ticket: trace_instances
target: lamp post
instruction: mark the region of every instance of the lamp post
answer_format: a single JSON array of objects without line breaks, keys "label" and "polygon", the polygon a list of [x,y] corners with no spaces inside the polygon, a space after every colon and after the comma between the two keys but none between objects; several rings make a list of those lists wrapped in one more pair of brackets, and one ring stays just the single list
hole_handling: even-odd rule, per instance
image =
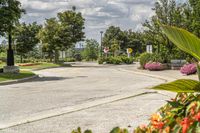
[{"label": "lamp post", "polygon": [[[13,20],[11,19],[8,25],[7,36],[8,34],[8,44],[7,57],[7,61],[6,66],[3,67],[3,72],[6,73],[19,73],[19,67],[15,66],[13,65],[15,65],[14,62],[14,54],[12,44],[13,43],[12,40],[13,40],[12,37],[12,26],[15,20]],[[10,13],[13,13],[13,10],[11,6],[11,0],[8,0],[7,3],[7,5],[6,5],[8,9],[9,14]]]},{"label": "lamp post", "polygon": [[[7,52],[7,66],[14,66],[14,53],[12,47],[12,32],[11,25],[9,26],[8,37],[8,42],[9,46]],[[8,1],[8,7],[10,10],[10,1]]]},{"label": "lamp post", "polygon": [[102,50],[103,52],[102,47],[102,43],[103,31],[100,31],[101,37],[101,41],[100,54],[102,58]]}]

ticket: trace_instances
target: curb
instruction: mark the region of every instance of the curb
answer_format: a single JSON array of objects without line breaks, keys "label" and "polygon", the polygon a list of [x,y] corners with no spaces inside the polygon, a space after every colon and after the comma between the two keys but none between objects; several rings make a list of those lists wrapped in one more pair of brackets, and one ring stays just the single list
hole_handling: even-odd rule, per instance
[{"label": "curb", "polygon": [[[171,78],[163,76],[153,75],[154,74],[149,74],[142,72],[140,72],[136,70],[133,71],[124,69],[122,68],[117,69],[120,71],[135,73],[133,74],[135,74],[147,76],[153,78],[159,79],[164,81],[164,83],[170,82],[178,79],[175,78]],[[172,97],[170,96],[175,96],[176,93],[163,90],[164,91],[160,90],[156,90],[157,93],[165,96]],[[152,91],[152,89],[150,88],[145,88],[147,89]]]},{"label": "curb", "polygon": [[39,77],[39,75],[35,75],[33,76],[21,79],[16,80],[6,81],[0,83],[0,86],[7,85],[15,84],[20,83],[22,83],[30,80],[35,79]]},{"label": "curb", "polygon": [[44,68],[40,68],[36,69],[38,68],[34,69],[30,69],[28,70],[35,71],[43,70],[47,69],[60,68],[71,67],[73,65],[69,64],[65,66],[60,66],[52,67]]}]

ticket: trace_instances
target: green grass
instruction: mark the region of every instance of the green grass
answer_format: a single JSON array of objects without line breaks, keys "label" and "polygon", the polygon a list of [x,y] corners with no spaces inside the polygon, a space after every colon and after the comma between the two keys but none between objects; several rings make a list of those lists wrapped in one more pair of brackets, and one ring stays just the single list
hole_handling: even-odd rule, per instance
[{"label": "green grass", "polygon": [[0,63],[0,68],[4,68],[2,67],[6,65],[5,63]]},{"label": "green grass", "polygon": [[30,77],[36,75],[32,72],[28,71],[20,71],[20,73],[14,73],[16,74],[12,73],[0,73],[0,82],[12,80],[22,79],[25,78]]},{"label": "green grass", "polygon": [[30,66],[20,66],[20,69],[30,69],[32,70],[43,69],[56,67],[66,66],[61,64],[47,63],[41,63],[41,64]]}]

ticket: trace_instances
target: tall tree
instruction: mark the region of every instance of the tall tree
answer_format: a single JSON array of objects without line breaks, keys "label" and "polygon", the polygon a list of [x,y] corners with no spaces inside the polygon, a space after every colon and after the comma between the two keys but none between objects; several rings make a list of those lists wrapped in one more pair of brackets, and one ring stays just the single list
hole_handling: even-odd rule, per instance
[{"label": "tall tree", "polygon": [[99,44],[96,40],[92,39],[89,40],[88,38],[86,41],[86,46],[83,52],[84,59],[85,57],[87,61],[92,60],[96,60],[98,57],[98,55],[99,51],[98,53],[99,49],[98,51],[99,45]]},{"label": "tall tree", "polygon": [[190,14],[191,13],[189,17],[191,21],[192,32],[198,36],[199,38],[200,36],[200,0],[189,0],[190,5],[191,9],[191,10]]},{"label": "tall tree", "polygon": [[184,9],[182,4],[178,4],[177,5],[176,0],[159,0],[155,3],[155,7],[154,9],[156,14],[153,16],[152,17],[150,21],[147,21],[142,25],[148,29],[146,31],[145,29],[146,37],[146,43],[149,42],[158,48],[158,52],[161,51],[160,49],[164,48],[166,51],[167,52],[174,55],[179,51],[172,43],[161,31],[161,26],[157,23],[160,22],[164,24],[169,25],[181,27],[183,27],[184,23]]},{"label": "tall tree", "polygon": [[111,45],[112,45],[114,40],[120,41],[121,39],[122,32],[120,28],[121,27],[110,26],[106,31],[103,38],[103,45],[107,47],[111,47]]},{"label": "tall tree", "polygon": [[57,20],[55,19],[57,18],[49,18],[51,19],[46,19],[46,21],[43,28],[40,31],[38,35],[38,37],[41,41],[44,47],[44,49],[43,47],[44,52],[48,52],[48,53],[50,57],[51,62],[54,56],[55,58],[55,62],[59,61],[58,60],[57,54],[59,49],[61,48],[61,46],[58,36],[59,24]]},{"label": "tall tree", "polygon": [[21,7],[21,3],[17,0],[1,0],[0,3],[0,32],[0,36],[7,36],[8,38],[9,47],[8,51],[7,60],[7,65],[9,66],[13,66],[14,64],[14,57],[12,47],[12,31],[14,27],[21,17],[22,13],[25,12]]},{"label": "tall tree", "polygon": [[70,11],[72,10],[58,13],[58,20],[60,25],[59,30],[59,35],[58,33],[60,44],[61,44],[63,48],[68,48],[74,44],[80,41],[84,41],[83,40],[85,36],[84,35],[83,28],[84,30],[84,21],[85,21],[80,12],[78,13],[75,12],[75,10]]},{"label": "tall tree", "polygon": [[23,23],[17,26],[16,29],[15,35],[16,43],[16,47],[17,55],[18,53],[21,57],[21,62],[24,61],[22,60],[25,55],[31,51],[33,51],[34,47],[39,43],[39,38],[38,40],[37,35],[42,26],[41,25],[37,25],[37,23],[35,22],[31,24],[26,25],[28,24]]}]

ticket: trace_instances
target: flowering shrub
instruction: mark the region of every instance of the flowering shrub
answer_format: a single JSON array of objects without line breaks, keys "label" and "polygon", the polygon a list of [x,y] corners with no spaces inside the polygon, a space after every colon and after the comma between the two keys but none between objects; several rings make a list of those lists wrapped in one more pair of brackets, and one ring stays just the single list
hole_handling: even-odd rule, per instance
[{"label": "flowering shrub", "polygon": [[28,63],[24,64],[19,64],[19,66],[33,66],[41,64],[39,63]]},{"label": "flowering shrub", "polygon": [[168,101],[168,104],[160,109],[157,113],[152,115],[149,125],[145,126],[144,125],[139,127],[135,129],[134,133],[200,133],[200,95],[198,94],[179,93],[176,98],[171,100],[172,101]]},{"label": "flowering shrub", "polygon": [[195,74],[197,71],[196,65],[194,64],[187,64],[183,66],[180,71],[182,74],[190,75],[191,74]]},{"label": "flowering shrub", "polygon": [[152,71],[156,71],[163,70],[163,67],[161,63],[157,62],[150,62],[145,64],[145,69]]}]

